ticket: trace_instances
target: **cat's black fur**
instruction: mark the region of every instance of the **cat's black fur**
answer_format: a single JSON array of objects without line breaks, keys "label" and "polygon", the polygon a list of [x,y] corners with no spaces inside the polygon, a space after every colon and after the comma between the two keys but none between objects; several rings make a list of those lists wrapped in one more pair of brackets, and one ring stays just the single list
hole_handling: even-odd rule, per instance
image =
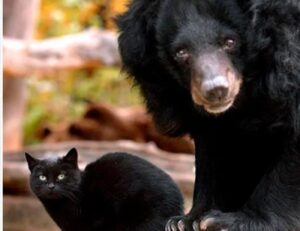
[{"label": "cat's black fur", "polygon": [[[87,165],[84,171],[80,171],[77,162],[77,149],[71,149],[63,158],[38,160],[26,153],[26,157],[30,171],[31,171],[30,182],[31,189],[40,200],[49,214],[60,228],[64,231],[162,231],[168,218],[183,212],[183,200],[180,192],[178,188],[168,175],[150,163],[138,157],[125,153],[114,153],[108,154],[97,160]],[[58,180],[58,176],[62,177],[61,174],[65,174],[62,180]]]}]

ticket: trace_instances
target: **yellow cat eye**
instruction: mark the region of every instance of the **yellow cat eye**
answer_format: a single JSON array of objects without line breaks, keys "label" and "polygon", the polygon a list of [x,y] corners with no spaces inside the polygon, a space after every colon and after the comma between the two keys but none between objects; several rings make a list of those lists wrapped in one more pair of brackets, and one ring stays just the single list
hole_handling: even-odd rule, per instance
[{"label": "yellow cat eye", "polygon": [[59,174],[61,175],[58,175],[57,179],[59,180],[63,180],[65,177],[65,175],[63,174]]},{"label": "yellow cat eye", "polygon": [[43,175],[40,175],[39,178],[41,181],[46,181],[47,179],[47,177]]}]

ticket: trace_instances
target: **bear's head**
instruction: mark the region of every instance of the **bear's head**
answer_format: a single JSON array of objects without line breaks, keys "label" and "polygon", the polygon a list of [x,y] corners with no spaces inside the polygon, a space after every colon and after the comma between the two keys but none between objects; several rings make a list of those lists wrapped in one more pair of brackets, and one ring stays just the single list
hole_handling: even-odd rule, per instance
[{"label": "bear's head", "polygon": [[294,99],[299,97],[300,76],[299,53],[299,15],[296,2],[289,2],[289,16],[279,7],[280,1],[275,4],[270,1],[230,0],[133,0],[127,12],[119,18],[118,23],[121,32],[119,39],[120,51],[125,69],[134,79],[144,95],[148,109],[153,115],[161,130],[169,134],[178,135],[192,131],[200,117],[204,119],[216,118],[221,119],[233,114],[254,114],[266,118],[270,115],[280,115],[279,119],[283,118],[282,111],[288,112],[287,118],[294,118],[294,124],[299,122],[297,111],[300,109]]},{"label": "bear's head", "polygon": [[247,63],[249,47],[248,48],[249,20],[247,0],[209,0],[205,1],[191,0],[133,0],[127,12],[118,18],[118,25],[120,29],[119,46],[124,68],[134,79],[144,95],[148,109],[152,113],[157,124],[163,132],[174,135],[180,135],[191,130],[194,125],[192,121],[196,121],[199,116],[209,117],[222,114],[232,108],[237,108],[237,102],[241,102],[245,91],[240,91],[245,85],[245,67],[250,67]]},{"label": "bear's head", "polygon": [[156,37],[159,57],[173,77],[177,80],[180,85],[190,91],[191,96],[194,103],[198,108],[202,108],[209,113],[218,114],[224,112],[232,106],[240,90],[243,79],[242,75],[244,63],[243,63],[245,52],[244,42],[245,28],[245,20],[239,7],[232,1],[191,1],[182,1],[166,0],[159,10],[156,26]]}]

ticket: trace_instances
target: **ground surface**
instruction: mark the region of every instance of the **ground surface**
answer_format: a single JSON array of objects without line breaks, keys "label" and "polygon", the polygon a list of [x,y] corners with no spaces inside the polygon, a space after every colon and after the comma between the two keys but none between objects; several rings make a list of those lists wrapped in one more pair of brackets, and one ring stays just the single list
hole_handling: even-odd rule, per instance
[{"label": "ground surface", "polygon": [[28,152],[37,157],[41,157],[45,155],[63,155],[70,147],[76,147],[79,151],[79,159],[81,168],[83,168],[87,162],[90,162],[108,152],[119,151],[126,151],[140,156],[155,164],[170,174],[171,176],[179,186],[184,195],[186,211],[190,208],[193,187],[194,175],[193,171],[194,163],[194,156],[189,154],[177,154],[165,152],[158,149],[153,145],[149,144],[139,144],[128,141],[119,141],[117,142],[78,142],[64,143],[48,146],[43,145],[27,148],[18,152],[4,154],[4,173],[3,177],[4,191],[4,200],[3,204],[4,220],[4,231],[57,231],[59,230],[47,214],[41,204],[30,192],[28,185],[29,172],[24,159],[24,151]]}]

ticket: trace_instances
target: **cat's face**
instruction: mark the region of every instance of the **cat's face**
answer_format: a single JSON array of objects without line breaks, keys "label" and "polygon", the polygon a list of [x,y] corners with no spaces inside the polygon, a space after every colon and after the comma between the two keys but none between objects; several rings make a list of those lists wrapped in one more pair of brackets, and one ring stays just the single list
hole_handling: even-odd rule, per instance
[{"label": "cat's face", "polygon": [[67,198],[71,200],[76,200],[76,194],[78,191],[81,175],[80,171],[78,167],[77,158],[77,151],[73,147],[63,158],[47,159],[39,160],[33,157],[26,153],[26,158],[29,168],[31,172],[30,179],[30,185],[32,190],[39,199],[43,200],[49,200]]}]

